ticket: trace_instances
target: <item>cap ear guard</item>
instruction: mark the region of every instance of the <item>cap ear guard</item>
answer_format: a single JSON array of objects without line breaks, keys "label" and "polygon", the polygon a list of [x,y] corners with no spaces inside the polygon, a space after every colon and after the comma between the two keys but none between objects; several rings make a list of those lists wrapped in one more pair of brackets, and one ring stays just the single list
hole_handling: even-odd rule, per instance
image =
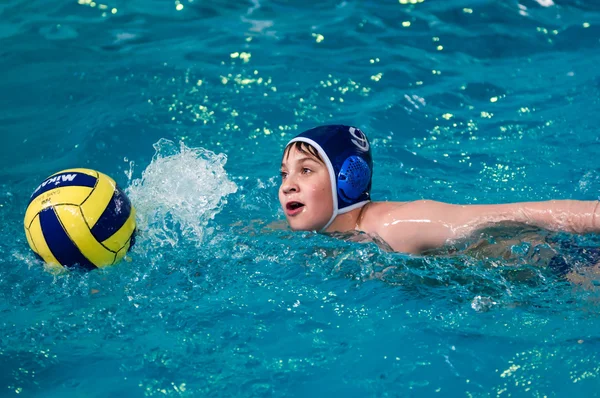
[{"label": "cap ear guard", "polygon": [[344,161],[337,178],[337,194],[347,202],[352,202],[364,194],[368,188],[371,177],[371,171],[366,161],[358,156],[350,156]]}]

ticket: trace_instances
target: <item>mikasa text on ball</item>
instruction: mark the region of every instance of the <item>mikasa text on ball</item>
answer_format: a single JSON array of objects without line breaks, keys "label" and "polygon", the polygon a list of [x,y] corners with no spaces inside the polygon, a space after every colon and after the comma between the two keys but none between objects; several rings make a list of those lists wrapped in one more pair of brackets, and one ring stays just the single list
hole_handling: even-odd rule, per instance
[{"label": "mikasa text on ball", "polygon": [[77,265],[89,270],[114,264],[120,261],[133,244],[135,229],[135,210],[124,192],[118,187],[113,179],[102,173],[88,169],[69,169],[55,173],[42,182],[33,193],[26,211],[24,222],[26,236],[31,249],[48,264],[60,264],[69,268]]}]

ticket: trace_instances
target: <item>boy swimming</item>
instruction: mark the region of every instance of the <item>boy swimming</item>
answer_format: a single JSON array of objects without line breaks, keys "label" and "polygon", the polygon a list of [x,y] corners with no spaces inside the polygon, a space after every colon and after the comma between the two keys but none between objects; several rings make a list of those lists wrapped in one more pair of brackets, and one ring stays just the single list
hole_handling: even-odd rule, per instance
[{"label": "boy swimming", "polygon": [[600,232],[600,210],[598,201],[554,200],[550,201],[484,205],[456,205],[428,200],[421,200],[409,202],[372,202],[370,195],[373,165],[370,144],[365,134],[358,128],[341,125],[325,125],[308,130],[293,138],[287,145],[282,156],[281,173],[282,181],[279,190],[279,199],[287,220],[292,230],[311,230],[323,232],[344,232],[357,231],[381,238],[395,251],[413,254],[420,254],[427,250],[440,248],[451,242],[467,237],[476,231],[500,223],[509,222],[530,225],[548,230],[583,234],[587,233]]}]

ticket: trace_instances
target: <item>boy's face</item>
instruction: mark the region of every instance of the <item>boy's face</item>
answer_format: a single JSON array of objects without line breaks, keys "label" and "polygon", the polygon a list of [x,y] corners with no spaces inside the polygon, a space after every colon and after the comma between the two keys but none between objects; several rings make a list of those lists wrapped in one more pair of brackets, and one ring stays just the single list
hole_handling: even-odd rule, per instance
[{"label": "boy's face", "polygon": [[299,151],[293,143],[284,154],[281,167],[282,182],[279,191],[279,199],[290,227],[294,230],[320,230],[327,224],[333,213],[333,202],[330,177],[325,164],[307,151]]}]

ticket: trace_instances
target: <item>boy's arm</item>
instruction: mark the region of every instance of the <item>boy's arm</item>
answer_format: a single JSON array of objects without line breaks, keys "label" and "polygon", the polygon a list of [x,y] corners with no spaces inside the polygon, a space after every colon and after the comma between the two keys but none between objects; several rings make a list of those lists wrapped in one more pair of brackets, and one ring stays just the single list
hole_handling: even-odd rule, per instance
[{"label": "boy's arm", "polygon": [[544,202],[529,202],[493,205],[455,205],[432,201],[419,201],[407,203],[386,213],[382,223],[378,224],[376,232],[395,250],[412,253],[419,253],[428,249],[441,247],[449,241],[465,237],[477,230],[501,222],[517,222],[535,226],[549,230],[576,233],[600,232],[600,209],[598,201],[553,200]]}]

